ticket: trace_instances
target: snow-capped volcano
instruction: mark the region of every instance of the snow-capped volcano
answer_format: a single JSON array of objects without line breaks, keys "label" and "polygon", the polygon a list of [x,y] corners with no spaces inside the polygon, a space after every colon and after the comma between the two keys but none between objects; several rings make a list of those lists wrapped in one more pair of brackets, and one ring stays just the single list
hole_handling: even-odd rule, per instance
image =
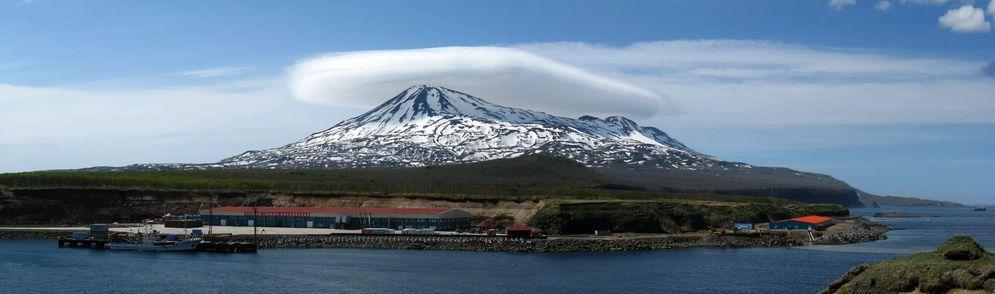
[{"label": "snow-capped volcano", "polygon": [[525,154],[544,153],[570,158],[591,166],[634,163],[664,167],[689,168],[708,166],[724,162],[692,150],[657,128],[640,126],[627,118],[615,116],[602,119],[590,116],[583,116],[577,119],[556,116],[540,112],[497,105],[465,93],[441,87],[421,86],[410,87],[372,110],[361,115],[341,122],[324,131],[313,134],[299,141],[279,148],[248,152],[223,160],[217,164],[226,167],[334,168],[363,167],[423,166],[478,161],[514,157]]}]

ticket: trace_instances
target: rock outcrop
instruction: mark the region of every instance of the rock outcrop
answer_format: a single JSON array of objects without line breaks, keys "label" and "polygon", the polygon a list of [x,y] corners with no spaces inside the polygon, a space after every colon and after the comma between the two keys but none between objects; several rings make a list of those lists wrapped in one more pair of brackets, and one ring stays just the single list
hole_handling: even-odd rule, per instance
[{"label": "rock outcrop", "polygon": [[970,237],[954,237],[936,251],[916,254],[872,264],[856,266],[826,288],[821,293],[934,293],[995,293],[995,254],[988,253]]}]

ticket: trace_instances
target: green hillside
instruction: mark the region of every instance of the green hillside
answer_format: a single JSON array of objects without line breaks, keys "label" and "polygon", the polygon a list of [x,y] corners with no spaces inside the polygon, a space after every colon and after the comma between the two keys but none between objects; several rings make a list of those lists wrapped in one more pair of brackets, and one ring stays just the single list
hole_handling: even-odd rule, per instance
[{"label": "green hillside", "polygon": [[11,190],[78,189],[161,191],[178,191],[204,193],[235,192],[244,193],[268,193],[389,196],[406,196],[450,199],[511,200],[531,200],[555,198],[602,199],[686,199],[749,202],[784,202],[779,200],[762,197],[678,191],[656,191],[637,186],[622,185],[610,178],[571,160],[539,155],[530,155],[516,158],[464,164],[413,168],[350,169],[336,170],[234,169],[183,170],[165,171],[54,171],[0,174],[0,189]]}]

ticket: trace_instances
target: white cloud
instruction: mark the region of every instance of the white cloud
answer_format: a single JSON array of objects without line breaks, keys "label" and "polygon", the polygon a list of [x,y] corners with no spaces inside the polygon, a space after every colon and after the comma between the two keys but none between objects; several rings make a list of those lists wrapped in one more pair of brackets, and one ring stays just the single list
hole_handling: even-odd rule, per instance
[{"label": "white cloud", "polygon": [[842,9],[846,6],[848,6],[856,4],[856,0],[829,0],[827,4],[832,7],[838,10]]},{"label": "white cloud", "polygon": [[593,44],[569,42],[525,44],[516,47],[570,64],[592,70],[638,76],[655,75],[674,80],[685,80],[699,77],[738,78],[744,81],[754,80],[789,79],[805,82],[815,81],[836,83],[872,79],[938,79],[954,77],[976,77],[980,62],[975,62],[929,58],[906,58],[878,53],[868,50],[829,48],[815,48],[774,42],[739,40],[681,40],[637,43],[624,47],[612,47]]},{"label": "white cloud", "polygon": [[995,17],[995,0],[991,0],[987,8],[987,13],[993,17],[994,19]]},{"label": "white cloud", "polygon": [[244,67],[217,67],[213,68],[199,69],[181,72],[180,75],[198,78],[208,78],[231,77],[240,75],[248,71],[248,68]]},{"label": "white cloud", "polygon": [[260,83],[250,89],[243,85],[220,85],[189,87],[152,88],[129,90],[105,89],[85,89],[58,87],[35,87],[0,84],[0,151],[0,172],[158,162],[211,162],[254,148],[270,148],[301,138],[314,131],[331,125],[347,115],[356,115],[350,111],[319,108],[290,99],[281,80],[275,78],[268,83]]},{"label": "white cloud", "polygon": [[[288,88],[321,103],[350,104],[366,108],[380,102],[418,80],[453,88],[504,104],[563,114],[558,107],[581,113],[629,114],[634,106],[651,105],[662,92],[681,112],[638,119],[643,124],[659,127],[694,145],[708,147],[706,138],[715,136],[713,130],[735,132],[750,128],[784,129],[804,133],[809,127],[995,123],[995,83],[978,71],[989,62],[923,57],[861,49],[821,48],[759,41],[697,40],[638,43],[621,47],[581,43],[546,43],[514,45],[509,48],[462,48],[452,62],[439,62],[419,52],[441,49],[338,53],[306,60],[288,69],[287,76],[200,86],[120,89],[59,87],[31,87],[0,84],[0,151],[0,172],[49,168],[73,168],[97,165],[120,165],[144,162],[210,162],[250,149],[280,146],[367,110],[347,107],[317,107],[292,98]],[[548,95],[519,94],[505,101],[480,92],[533,87],[535,82],[547,86]],[[571,96],[580,90],[607,93],[578,100]],[[337,92],[352,95],[324,98]],[[400,69],[385,68],[384,64],[397,64]],[[399,53],[396,59],[384,59],[392,53]],[[463,61],[480,56],[481,62]],[[591,85],[607,84],[600,90]]]},{"label": "white cloud", "polygon": [[876,3],[875,8],[876,10],[881,11],[888,11],[891,7],[892,3],[889,1],[880,1]]},{"label": "white cloud", "polygon": [[989,32],[991,29],[991,23],[985,19],[985,13],[981,8],[977,8],[970,5],[966,5],[959,8],[949,10],[942,16],[938,20],[941,26],[948,28],[955,32],[964,33],[976,33]]},{"label": "white cloud", "polygon": [[950,0],[899,0],[900,3],[907,5],[934,5],[938,6],[940,5],[944,5],[950,2]]},{"label": "white cloud", "polygon": [[579,43],[520,44],[519,48],[665,93],[683,111],[677,115],[655,117],[653,123],[666,129],[713,125],[735,126],[748,125],[874,124],[915,123],[995,123],[995,84],[987,81],[978,73],[984,62],[929,58],[919,58],[855,49],[816,48],[767,42],[722,40],[641,42],[623,48]]},{"label": "white cloud", "polygon": [[376,105],[412,85],[423,84],[443,86],[468,93],[498,104],[535,109],[561,115],[602,114],[620,114],[641,117],[652,116],[661,110],[673,112],[673,107],[667,107],[664,97],[660,93],[619,80],[593,74],[585,70],[514,48],[490,47],[446,47],[440,48],[335,53],[300,61],[288,70],[288,85],[295,98],[309,102],[330,105],[367,107]]}]

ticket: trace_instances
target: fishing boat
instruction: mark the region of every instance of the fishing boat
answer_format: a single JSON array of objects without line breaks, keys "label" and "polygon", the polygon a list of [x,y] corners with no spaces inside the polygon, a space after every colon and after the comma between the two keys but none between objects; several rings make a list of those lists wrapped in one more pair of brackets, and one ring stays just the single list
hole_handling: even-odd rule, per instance
[{"label": "fishing boat", "polygon": [[972,210],[975,211],[986,211],[987,209],[982,205],[978,205]]},{"label": "fishing boat", "polygon": [[107,244],[107,248],[111,250],[148,251],[157,252],[180,251],[194,251],[202,238],[186,236],[165,236],[152,229],[151,224],[145,224],[143,231],[138,233],[135,238],[120,242],[111,242]]}]

